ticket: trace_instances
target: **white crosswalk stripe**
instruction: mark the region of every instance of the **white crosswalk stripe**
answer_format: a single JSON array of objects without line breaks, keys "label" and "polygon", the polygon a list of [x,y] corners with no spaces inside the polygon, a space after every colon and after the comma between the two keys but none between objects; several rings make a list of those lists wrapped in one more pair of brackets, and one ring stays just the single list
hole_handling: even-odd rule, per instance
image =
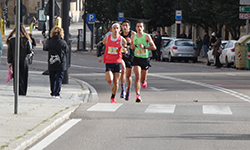
[{"label": "white crosswalk stripe", "polygon": [[213,114],[228,115],[232,115],[232,111],[231,111],[230,107],[226,106],[222,106],[210,105],[203,105],[203,114]]},{"label": "white crosswalk stripe", "polygon": [[150,104],[146,110],[144,111],[147,113],[174,113],[175,107],[176,105],[159,104]]},{"label": "white crosswalk stripe", "polygon": [[123,105],[123,103],[118,103],[114,104],[110,103],[98,103],[88,109],[86,110],[89,111],[100,111],[111,112],[115,112],[119,107]]},{"label": "white crosswalk stripe", "polygon": [[[179,107],[179,110],[176,112],[176,106],[178,109],[178,106],[177,106],[173,104],[149,104],[149,106],[145,109],[144,113],[167,113],[169,114],[178,113],[178,111],[183,110],[183,109],[183,106]],[[200,113],[207,115],[231,115],[233,114],[229,106],[210,105],[200,105],[202,106],[197,106],[197,111],[198,109],[198,108],[202,107],[202,112]],[[128,105],[123,105],[123,103],[118,103],[114,104],[110,103],[98,103],[94,105],[87,109],[87,111],[104,112],[114,112],[118,110],[121,106],[124,107],[128,107]],[[188,107],[189,106],[185,106],[187,109],[185,109],[188,113]],[[140,105],[136,105],[139,106],[140,108]]]}]

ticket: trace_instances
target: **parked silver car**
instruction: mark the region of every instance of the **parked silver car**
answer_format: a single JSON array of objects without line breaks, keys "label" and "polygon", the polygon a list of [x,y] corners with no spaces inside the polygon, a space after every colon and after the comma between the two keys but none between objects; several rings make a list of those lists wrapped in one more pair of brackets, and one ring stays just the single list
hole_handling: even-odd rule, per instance
[{"label": "parked silver car", "polygon": [[162,57],[161,55],[162,60],[166,60],[166,59],[171,62],[175,60],[185,60],[185,62],[188,62],[190,60],[192,60],[194,63],[197,62],[197,48],[195,45],[194,41],[193,41],[190,39],[186,39],[172,38],[170,42],[164,47],[162,49]]},{"label": "parked silver car", "polygon": [[231,65],[234,65],[235,57],[235,43],[238,41],[234,40],[229,40],[231,41],[227,41],[229,42],[227,43],[222,51],[222,52],[219,58],[222,65],[223,64],[227,66],[225,67],[231,67]]}]

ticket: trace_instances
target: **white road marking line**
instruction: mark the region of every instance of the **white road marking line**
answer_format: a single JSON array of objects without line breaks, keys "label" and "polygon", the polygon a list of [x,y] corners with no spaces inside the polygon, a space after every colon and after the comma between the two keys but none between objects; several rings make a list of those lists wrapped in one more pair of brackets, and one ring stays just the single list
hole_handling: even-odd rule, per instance
[{"label": "white road marking line", "polygon": [[164,89],[160,89],[153,87],[149,87],[151,90],[159,92],[162,91],[166,90]]},{"label": "white road marking line", "polygon": [[88,109],[86,110],[89,111],[98,111],[111,112],[115,112],[119,107],[123,105],[123,103],[118,103],[114,104],[110,103],[98,103]]},{"label": "white road marking line", "polygon": [[146,110],[145,109],[145,113],[174,113],[174,112],[176,105],[172,105],[160,104],[150,104]]},{"label": "white road marking line", "polygon": [[72,119],[70,120],[66,123],[64,124],[59,128],[53,132],[37,144],[28,150],[41,150],[45,148],[58,138],[67,131],[79,122],[82,120],[80,119]]},{"label": "white road marking line", "polygon": [[222,87],[220,87],[213,85],[208,84],[194,81],[182,79],[166,76],[157,75],[151,74],[147,74],[150,76],[156,77],[164,79],[172,80],[186,83],[195,85],[202,86],[208,88],[214,89],[215,90],[220,91],[224,93],[228,94],[243,100],[247,102],[250,102],[250,97],[241,93],[236,92],[232,90],[227,89]]},{"label": "white road marking line", "polygon": [[218,115],[216,114],[223,115],[232,115],[232,111],[231,111],[230,107],[226,106],[222,106],[208,105],[203,105],[203,114],[214,114]]}]

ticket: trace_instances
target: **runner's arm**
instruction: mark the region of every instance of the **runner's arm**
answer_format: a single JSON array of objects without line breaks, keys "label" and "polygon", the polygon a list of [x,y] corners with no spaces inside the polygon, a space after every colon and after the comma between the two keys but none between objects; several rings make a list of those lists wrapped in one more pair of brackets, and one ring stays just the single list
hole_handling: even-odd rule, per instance
[{"label": "runner's arm", "polygon": [[98,58],[99,56],[98,62],[101,63],[102,61],[102,56],[101,58],[102,54],[102,51],[103,45],[104,47],[107,41],[107,37],[105,36],[101,43],[101,46],[99,47],[102,47],[97,50],[99,51]]},{"label": "runner's arm", "polygon": [[131,37],[131,41],[130,48],[133,49],[134,49],[135,45],[134,47],[134,41],[133,43],[134,37],[135,34],[132,34]]},{"label": "runner's arm", "polygon": [[148,33],[145,37],[146,42],[150,44],[150,46],[145,46],[145,49],[152,50],[156,50],[156,47],[150,35]]},{"label": "runner's arm", "polygon": [[122,38],[122,42],[123,50],[125,54],[128,52],[127,47],[127,42],[125,38]]}]

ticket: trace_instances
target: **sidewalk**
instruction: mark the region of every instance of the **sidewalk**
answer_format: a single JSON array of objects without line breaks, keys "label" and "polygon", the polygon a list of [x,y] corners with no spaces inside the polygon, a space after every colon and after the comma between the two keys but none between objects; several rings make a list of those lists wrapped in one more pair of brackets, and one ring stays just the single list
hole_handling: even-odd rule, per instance
[{"label": "sidewalk", "polygon": [[73,78],[69,78],[69,84],[63,84],[62,86],[61,95],[62,99],[57,99],[51,98],[50,94],[49,81],[49,77],[41,74],[42,72],[33,71],[29,71],[29,79],[27,96],[19,96],[18,107],[18,114],[14,114],[14,102],[13,85],[13,81],[7,84],[6,81],[6,75],[8,67],[3,65],[0,65],[0,109],[0,149],[8,150],[21,149],[25,149],[54,128],[62,123],[69,118],[70,114],[82,103],[87,101],[89,93],[88,87],[81,82]]}]

